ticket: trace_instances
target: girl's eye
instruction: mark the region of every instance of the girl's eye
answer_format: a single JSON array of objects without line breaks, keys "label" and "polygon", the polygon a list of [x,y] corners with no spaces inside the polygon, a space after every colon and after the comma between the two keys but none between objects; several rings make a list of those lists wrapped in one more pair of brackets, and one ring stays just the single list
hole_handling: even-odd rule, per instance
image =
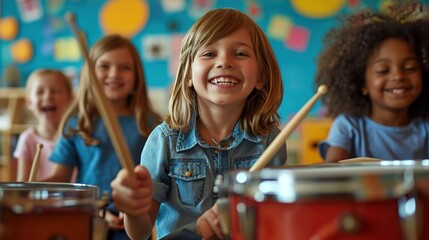
[{"label": "girl's eye", "polygon": [[108,65],[102,64],[98,65],[97,64],[97,68],[102,69],[107,69],[108,67]]},{"label": "girl's eye", "polygon": [[132,70],[132,67],[127,65],[120,67],[124,70],[128,70],[126,71],[131,70]]},{"label": "girl's eye", "polygon": [[375,73],[380,74],[387,74],[389,70],[387,69],[377,69],[376,68]]},{"label": "girl's eye", "polygon": [[409,72],[413,72],[417,70],[417,68],[415,67],[405,67],[405,69],[404,67],[405,71]]},{"label": "girl's eye", "polygon": [[248,56],[248,54],[246,52],[242,51],[237,51],[236,54],[236,56]]},{"label": "girl's eye", "polygon": [[405,66],[404,65],[404,70],[408,72],[413,72],[418,70],[419,68],[419,66],[414,64],[409,64]]},{"label": "girl's eye", "polygon": [[213,57],[216,55],[212,52],[205,52],[201,55],[203,56],[208,57]]}]

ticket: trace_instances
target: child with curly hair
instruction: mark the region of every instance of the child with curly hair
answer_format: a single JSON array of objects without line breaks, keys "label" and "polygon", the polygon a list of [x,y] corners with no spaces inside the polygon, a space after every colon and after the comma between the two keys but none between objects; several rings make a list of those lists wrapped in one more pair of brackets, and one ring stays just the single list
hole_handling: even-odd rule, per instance
[{"label": "child with curly hair", "polygon": [[318,67],[315,83],[317,85],[325,84],[329,86],[329,92],[322,97],[322,101],[334,120],[327,139],[319,145],[319,151],[326,162],[336,162],[347,158],[364,157],[369,157],[387,160],[402,159],[422,159],[429,158],[429,36],[429,21],[421,4],[413,2],[404,4],[392,4],[386,12],[379,12],[372,10],[364,10],[348,17],[343,25],[331,30],[326,36],[325,42],[326,46],[318,59]]}]

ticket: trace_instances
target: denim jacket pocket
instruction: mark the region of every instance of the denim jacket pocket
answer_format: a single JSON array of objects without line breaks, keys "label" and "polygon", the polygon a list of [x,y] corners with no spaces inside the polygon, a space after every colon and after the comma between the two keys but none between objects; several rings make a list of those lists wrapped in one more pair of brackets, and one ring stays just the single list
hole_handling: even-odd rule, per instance
[{"label": "denim jacket pocket", "polygon": [[170,171],[169,175],[175,183],[177,188],[177,192],[181,203],[187,206],[196,206],[201,200],[203,196],[204,192],[204,187],[206,175],[206,159],[172,159],[170,162]]},{"label": "denim jacket pocket", "polygon": [[260,154],[256,154],[254,155],[248,156],[236,158],[234,159],[233,166],[234,169],[249,169],[256,161],[260,156]]}]

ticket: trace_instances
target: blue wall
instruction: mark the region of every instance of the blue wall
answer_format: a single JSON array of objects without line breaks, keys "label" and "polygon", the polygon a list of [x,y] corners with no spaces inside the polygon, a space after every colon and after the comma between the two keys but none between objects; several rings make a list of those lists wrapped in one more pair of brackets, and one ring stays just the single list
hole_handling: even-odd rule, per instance
[{"label": "blue wall", "polygon": [[[337,24],[336,17],[344,13],[349,13],[367,7],[378,8],[386,1],[332,0],[324,1],[320,0],[306,1],[321,6],[330,1],[342,3],[339,10],[325,17],[306,16],[293,5],[294,1],[276,0],[168,0],[147,0],[149,15],[149,19],[146,25],[136,34],[132,36],[132,40],[141,52],[148,81],[148,85],[152,88],[168,88],[174,78],[169,69],[171,62],[170,58],[152,59],[145,59],[143,43],[145,37],[162,34],[168,37],[177,34],[184,34],[198,16],[193,13],[192,9],[201,9],[201,5],[209,6],[207,8],[233,7],[249,13],[251,6],[255,6],[259,13],[253,16],[255,20],[267,33],[273,16],[280,16],[287,17],[293,25],[308,30],[309,36],[307,46],[303,49],[294,49],[286,45],[284,41],[267,34],[274,49],[281,67],[285,90],[283,102],[280,109],[282,120],[286,121],[290,116],[297,112],[314,93],[313,80],[315,73],[317,55],[322,46],[322,39],[327,30]],[[52,43],[57,39],[71,36],[72,34],[63,17],[66,12],[71,11],[77,15],[77,23],[86,35],[90,47],[104,34],[100,26],[99,13],[108,1],[102,0],[34,0],[39,2],[44,13],[40,19],[30,22],[22,21],[18,5],[19,0],[2,0],[1,5],[1,18],[13,16],[19,20],[19,32],[16,38],[12,40],[0,40],[0,73],[3,73],[5,67],[14,63],[9,51],[11,45],[17,40],[23,38],[29,39],[32,43],[34,54],[32,59],[24,63],[15,63],[22,75],[21,85],[25,85],[25,79],[32,70],[42,67],[48,67],[62,69],[79,69],[83,63],[81,58],[76,61],[57,61],[52,54]],[[175,3],[185,2],[185,8],[172,13],[165,11],[165,7],[162,3],[168,1]],[[319,116],[322,112],[319,104],[311,111],[310,115]],[[53,3],[57,4],[57,9],[53,9]],[[130,0],[118,0],[126,2]]]}]

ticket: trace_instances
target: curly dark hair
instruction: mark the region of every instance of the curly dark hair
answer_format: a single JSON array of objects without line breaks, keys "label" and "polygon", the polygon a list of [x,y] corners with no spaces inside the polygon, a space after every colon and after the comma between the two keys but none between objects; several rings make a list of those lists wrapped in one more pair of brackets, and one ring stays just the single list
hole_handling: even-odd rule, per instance
[{"label": "curly dark hair", "polygon": [[396,3],[389,8],[390,11],[383,12],[367,9],[342,18],[343,24],[330,30],[324,38],[324,49],[318,57],[318,67],[315,80],[316,87],[322,84],[329,86],[329,90],[321,99],[330,116],[335,117],[342,113],[357,116],[369,115],[371,109],[371,102],[368,96],[363,96],[362,89],[365,85],[365,73],[367,60],[381,44],[385,40],[391,38],[403,39],[411,45],[421,63],[422,75],[422,93],[410,107],[409,114],[411,118],[429,116],[429,19],[424,13],[422,4],[414,2]]}]

